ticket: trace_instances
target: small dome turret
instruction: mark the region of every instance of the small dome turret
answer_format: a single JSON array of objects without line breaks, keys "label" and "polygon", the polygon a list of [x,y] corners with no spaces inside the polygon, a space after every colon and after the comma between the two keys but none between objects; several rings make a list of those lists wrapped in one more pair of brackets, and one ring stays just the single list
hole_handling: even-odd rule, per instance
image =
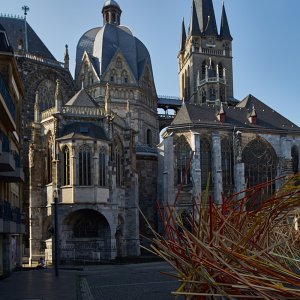
[{"label": "small dome turret", "polygon": [[122,11],[119,5],[116,1],[112,0],[106,0],[104,4],[102,9],[103,19],[103,23],[104,25],[108,23],[109,24],[120,26],[120,19]]}]

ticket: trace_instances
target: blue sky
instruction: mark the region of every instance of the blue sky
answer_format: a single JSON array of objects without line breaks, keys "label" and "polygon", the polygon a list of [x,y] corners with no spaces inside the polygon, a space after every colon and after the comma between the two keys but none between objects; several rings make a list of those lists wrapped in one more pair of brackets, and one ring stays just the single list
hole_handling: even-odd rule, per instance
[{"label": "blue sky", "polygon": [[[225,0],[225,4],[233,41],[234,71],[234,94],[236,98],[242,100],[247,94],[252,94],[300,126],[300,107],[299,102],[300,78],[300,0]],[[147,47],[151,55],[155,81],[158,95],[178,96],[179,92],[177,55],[179,44],[181,23],[183,16],[188,27],[192,0],[117,0],[123,11],[121,23],[128,26],[133,32]],[[104,0],[12,0],[1,3],[0,13],[22,14],[21,7],[25,4],[31,8],[27,20],[33,28],[58,60],[63,61],[64,45],[68,44],[73,69],[77,43],[81,35],[88,29],[102,25],[102,18],[101,11]],[[222,0],[214,0],[214,4],[217,21],[219,27]]]}]

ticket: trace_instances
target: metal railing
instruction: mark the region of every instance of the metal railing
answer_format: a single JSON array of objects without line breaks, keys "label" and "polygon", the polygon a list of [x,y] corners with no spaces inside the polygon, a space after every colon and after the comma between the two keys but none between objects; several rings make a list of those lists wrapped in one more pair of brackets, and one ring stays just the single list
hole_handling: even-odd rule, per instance
[{"label": "metal railing", "polygon": [[20,224],[21,222],[21,211],[19,207],[13,207],[9,202],[4,200],[0,200],[0,218],[1,218],[5,221],[9,221],[14,222]]},{"label": "metal railing", "polygon": [[16,114],[15,106],[13,101],[8,91],[3,79],[1,75],[0,76],[0,93],[1,93],[3,98],[10,113],[13,119],[15,120]]}]

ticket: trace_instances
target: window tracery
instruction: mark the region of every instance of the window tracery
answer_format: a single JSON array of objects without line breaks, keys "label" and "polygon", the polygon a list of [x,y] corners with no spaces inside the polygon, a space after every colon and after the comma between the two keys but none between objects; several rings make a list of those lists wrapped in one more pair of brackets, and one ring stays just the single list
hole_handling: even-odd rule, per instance
[{"label": "window tracery", "polygon": [[201,147],[200,148],[201,155],[200,156],[201,172],[201,176],[202,190],[205,190],[207,186],[208,178],[209,180],[209,185],[211,188],[212,184],[212,179],[211,181],[212,175],[211,177],[212,171],[212,163],[211,148],[211,144],[207,137],[202,137],[200,143]]},{"label": "window tracery", "polygon": [[227,193],[232,192],[233,192],[234,182],[234,170],[233,153],[233,149],[232,144],[229,138],[223,138],[221,142],[221,151],[222,171],[222,178],[223,188]]},{"label": "window tracery", "polygon": [[176,142],[175,149],[175,156],[176,168],[177,184],[181,184],[182,183],[186,185],[190,184],[191,182],[191,171],[190,173],[191,168],[188,165],[191,155],[192,150],[189,144],[184,136],[180,136]]},{"label": "window tracery", "polygon": [[123,164],[124,158],[123,151],[123,147],[120,140],[119,139],[115,139],[114,156],[115,165],[116,171],[116,183],[119,187],[123,185],[124,183],[124,162]]},{"label": "window tracery", "polygon": [[103,147],[101,147],[99,154],[99,185],[103,187],[107,186],[106,185],[106,159],[105,148]]},{"label": "window tracery", "polygon": [[38,87],[37,90],[39,94],[39,96],[40,102],[39,100],[40,111],[43,111],[48,109],[54,107],[54,102],[55,96],[56,84],[52,81],[47,79],[43,81],[42,81]]},{"label": "window tracery", "polygon": [[79,185],[84,186],[90,186],[91,184],[91,151],[89,146],[85,145],[84,145],[80,147],[79,152],[79,161],[78,165],[79,171],[78,169],[79,179]]},{"label": "window tracery", "polygon": [[291,150],[292,161],[292,165],[293,173],[295,174],[299,172],[299,154],[297,146],[294,145]]},{"label": "window tracery", "polygon": [[[274,150],[270,144],[264,140],[260,138],[256,138],[256,139],[248,143],[244,149],[242,153],[242,160],[245,165],[245,178],[247,187],[250,187],[275,179],[277,174],[277,166],[278,160],[276,154]],[[262,201],[268,196],[272,194],[275,190],[275,183],[266,189],[262,195],[261,199],[257,199],[257,204]]]},{"label": "window tracery", "polygon": [[63,185],[65,186],[70,185],[70,152],[68,147],[66,145],[63,149]]}]

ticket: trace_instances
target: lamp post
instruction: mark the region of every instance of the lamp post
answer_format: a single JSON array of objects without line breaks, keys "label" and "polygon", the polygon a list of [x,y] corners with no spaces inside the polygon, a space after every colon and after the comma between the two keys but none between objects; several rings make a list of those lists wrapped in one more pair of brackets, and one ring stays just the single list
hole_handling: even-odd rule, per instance
[{"label": "lamp post", "polygon": [[54,207],[54,258],[55,276],[57,277],[59,276],[58,263],[59,256],[58,249],[59,245],[58,244],[59,239],[58,226],[58,200],[57,193],[56,189],[53,193]]}]

